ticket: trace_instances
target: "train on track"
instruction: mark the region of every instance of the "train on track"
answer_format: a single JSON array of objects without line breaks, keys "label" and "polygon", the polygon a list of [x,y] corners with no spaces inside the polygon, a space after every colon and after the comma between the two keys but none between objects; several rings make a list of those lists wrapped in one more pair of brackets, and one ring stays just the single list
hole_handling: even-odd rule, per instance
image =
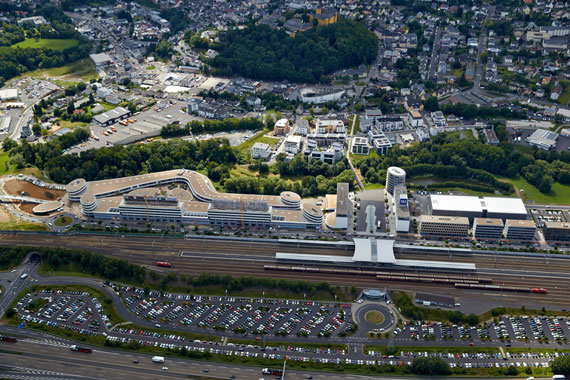
[{"label": "train on track", "polygon": [[420,274],[404,272],[398,272],[394,273],[369,269],[352,268],[330,267],[313,267],[295,266],[273,265],[265,265],[263,270],[278,271],[287,271],[311,273],[336,274],[342,274],[364,276],[375,276],[379,280],[436,283],[448,284],[463,283],[490,283],[493,281],[489,278],[473,276],[449,275],[442,275]]},{"label": "train on track", "polygon": [[532,293],[543,294],[547,294],[547,290],[544,288],[533,288],[514,286],[497,285],[481,284],[459,283],[455,283],[454,286],[459,289],[470,289],[479,290],[496,291],[517,292]]},{"label": "train on track", "polygon": [[378,281],[389,281],[412,282],[442,284],[448,284],[459,289],[468,289],[492,291],[523,292],[528,293],[547,294],[547,290],[543,288],[496,285],[492,285],[492,279],[487,277],[473,276],[423,274],[404,272],[397,272],[378,271],[370,269],[362,269],[334,267],[314,267],[296,266],[274,265],[265,265],[263,270],[274,271],[287,271],[311,273],[334,274],[341,274],[363,276],[375,276]]}]

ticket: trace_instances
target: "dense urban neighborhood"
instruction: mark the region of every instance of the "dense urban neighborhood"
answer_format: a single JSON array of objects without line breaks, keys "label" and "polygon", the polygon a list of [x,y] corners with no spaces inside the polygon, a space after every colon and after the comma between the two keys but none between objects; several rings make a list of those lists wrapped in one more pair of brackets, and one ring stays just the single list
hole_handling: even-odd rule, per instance
[{"label": "dense urban neighborhood", "polygon": [[570,2],[553,0],[184,0],[6,0],[0,8],[0,379],[114,379],[127,378],[334,379],[409,376],[527,377],[561,380],[570,375],[570,296]]}]

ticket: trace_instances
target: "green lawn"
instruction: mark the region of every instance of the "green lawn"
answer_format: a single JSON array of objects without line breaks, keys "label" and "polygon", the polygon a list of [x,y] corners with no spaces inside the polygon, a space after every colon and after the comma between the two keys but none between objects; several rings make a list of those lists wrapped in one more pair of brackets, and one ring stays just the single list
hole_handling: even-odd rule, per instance
[{"label": "green lawn", "polygon": [[451,72],[455,77],[459,79],[463,74],[465,70],[462,68],[458,68],[460,69],[452,69]]},{"label": "green lawn", "polygon": [[559,103],[563,105],[567,105],[570,99],[570,91],[565,91],[567,92],[562,93],[559,98]]},{"label": "green lawn", "polygon": [[529,183],[523,177],[518,177],[515,179],[506,178],[506,180],[513,184],[517,190],[525,190],[519,193],[525,202],[533,201],[538,204],[549,204],[570,205],[570,185],[565,185],[555,182],[552,186],[550,193],[546,194],[541,193],[537,188]]},{"label": "green lawn", "polygon": [[64,77],[70,79],[80,79],[84,80],[97,79],[98,77],[93,60],[86,58],[64,66],[45,69],[40,69],[22,74],[21,76],[32,77],[51,77],[49,78]]},{"label": "green lawn", "polygon": [[253,146],[257,142],[266,143],[273,147],[278,143],[280,139],[274,137],[264,136],[270,130],[264,129],[248,140],[239,145],[238,148],[240,152],[249,152]]},{"label": "green lawn", "polygon": [[14,172],[16,168],[16,166],[12,164],[10,164],[10,158],[7,152],[1,152],[0,155],[0,175],[2,175],[9,174]]},{"label": "green lawn", "polygon": [[67,216],[63,216],[63,217],[58,218],[54,221],[54,225],[60,227],[66,226],[72,223],[73,219],[71,217]]},{"label": "green lawn", "polygon": [[79,41],[74,39],[49,39],[37,38],[39,39],[31,38],[27,38],[23,41],[18,43],[11,46],[13,48],[23,48],[21,49],[30,48],[44,48],[62,51],[64,50],[78,45]]}]

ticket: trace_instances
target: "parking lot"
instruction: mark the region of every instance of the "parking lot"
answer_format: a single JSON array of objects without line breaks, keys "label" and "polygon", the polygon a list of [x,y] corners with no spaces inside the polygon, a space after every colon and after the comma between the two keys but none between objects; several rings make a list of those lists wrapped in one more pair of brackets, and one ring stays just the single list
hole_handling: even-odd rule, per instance
[{"label": "parking lot", "polygon": [[502,342],[508,344],[512,342],[560,343],[567,344],[570,331],[570,321],[562,318],[554,318],[522,316],[516,317],[504,316],[496,322],[488,322],[478,327],[466,327],[459,325],[436,322],[427,324],[418,322],[410,323],[405,323],[403,328],[397,328],[394,332],[395,342],[425,340],[442,341],[461,341],[470,342],[474,344],[486,342]]},{"label": "parking lot", "polygon": [[350,310],[350,304],[332,303],[323,303],[310,301],[212,296],[196,296],[169,294],[161,295],[158,291],[145,294],[143,290],[130,287],[121,287],[124,305],[137,317],[156,322],[156,326],[197,328],[201,331],[208,330],[223,331],[240,335],[244,337],[251,335],[258,337],[269,334],[284,336],[291,335],[313,337],[326,337],[338,335],[343,329]]},{"label": "parking lot", "polygon": [[[133,328],[128,325],[112,327],[99,301],[87,292],[43,290],[35,294],[29,293],[19,300],[15,308],[23,320],[94,336],[103,335],[108,341],[126,343],[135,341],[141,345],[167,349],[179,349],[223,355],[304,361],[365,365],[386,364],[399,365],[410,364],[415,356],[441,356],[453,367],[471,368],[482,367],[504,367],[510,365],[521,367],[547,367],[549,362],[562,353],[509,353],[510,343],[524,340],[553,343],[556,339],[563,343],[570,332],[570,321],[555,318],[503,317],[496,323],[490,322],[480,327],[465,328],[457,325],[408,323],[394,331],[394,343],[399,346],[411,346],[410,340],[439,340],[444,348],[449,341],[480,342],[496,340],[507,348],[504,353],[474,352],[462,352],[458,346],[452,354],[402,351],[399,355],[386,355],[380,352],[364,352],[354,349],[308,348],[280,343],[265,342],[264,334],[323,336],[337,334],[348,325],[349,310],[348,305],[290,300],[270,300],[266,299],[166,294],[162,297],[157,293],[147,294],[132,287],[111,285],[134,314],[156,328],[152,329]],[[230,334],[218,338],[212,337],[208,340],[189,339],[183,333],[161,332],[156,327],[185,331],[191,326],[204,333],[211,329],[224,331]],[[245,335],[251,344],[233,343],[229,338],[232,334],[241,339]],[[34,305],[38,310],[29,310]]]},{"label": "parking lot", "polygon": [[567,211],[556,209],[532,209],[531,207],[530,212],[538,228],[544,227],[544,222],[566,222],[570,219],[570,215]]}]

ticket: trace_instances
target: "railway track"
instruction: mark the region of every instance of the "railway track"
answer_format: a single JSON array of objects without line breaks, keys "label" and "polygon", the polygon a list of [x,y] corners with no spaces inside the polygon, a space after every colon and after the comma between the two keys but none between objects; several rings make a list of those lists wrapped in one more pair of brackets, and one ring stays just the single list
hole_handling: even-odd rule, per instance
[{"label": "railway track", "polygon": [[[475,263],[481,272],[475,276],[490,278],[493,283],[501,286],[542,287],[548,289],[548,294],[519,294],[515,293],[503,294],[486,289],[465,289],[455,288],[454,284],[402,281],[395,281],[354,273],[275,272],[271,273],[264,269],[264,265],[279,265],[273,259],[276,252],[302,253],[352,256],[351,249],[331,247],[313,247],[309,248],[276,242],[254,243],[237,241],[189,240],[155,237],[133,237],[81,235],[75,236],[15,235],[0,235],[0,246],[54,246],[76,249],[87,249],[110,256],[120,258],[157,270],[156,261],[170,261],[173,265],[172,269],[160,269],[165,272],[174,271],[180,274],[197,276],[202,273],[229,274],[236,276],[274,277],[292,280],[302,280],[318,282],[326,281],[334,285],[343,286],[347,284],[363,287],[387,287],[397,290],[441,291],[445,288],[445,293],[460,296],[499,299],[522,304],[530,301],[556,306],[566,307],[570,301],[570,272],[570,261],[558,258],[497,256],[483,254],[455,255],[450,258],[447,254],[395,254],[401,258],[432,260],[446,260]],[[438,275],[414,270],[414,275]],[[189,257],[180,256],[181,251],[192,253]],[[237,260],[240,256],[247,257],[241,260]]]}]

